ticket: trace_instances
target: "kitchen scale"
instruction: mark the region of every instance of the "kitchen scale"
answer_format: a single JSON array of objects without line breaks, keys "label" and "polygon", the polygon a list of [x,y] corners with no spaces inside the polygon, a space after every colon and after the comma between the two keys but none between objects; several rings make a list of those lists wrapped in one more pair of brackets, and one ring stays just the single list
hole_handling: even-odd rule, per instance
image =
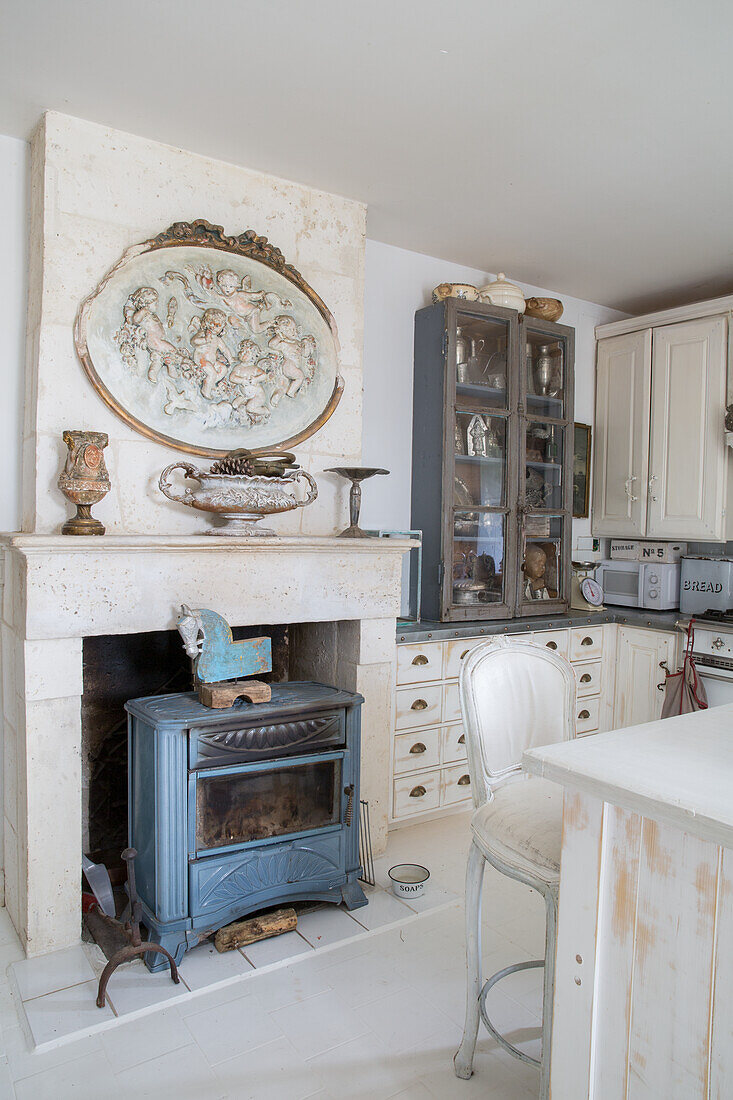
[{"label": "kitchen scale", "polygon": [[605,610],[602,602],[603,598],[603,591],[600,585],[591,574],[595,571],[596,562],[577,562],[573,561],[572,566],[570,610],[584,610],[592,612]]}]

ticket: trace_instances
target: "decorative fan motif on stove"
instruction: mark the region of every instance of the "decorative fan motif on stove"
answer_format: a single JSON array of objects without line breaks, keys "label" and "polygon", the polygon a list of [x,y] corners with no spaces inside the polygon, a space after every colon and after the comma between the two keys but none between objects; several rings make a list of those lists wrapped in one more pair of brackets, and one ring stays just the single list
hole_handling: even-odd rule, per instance
[{"label": "decorative fan motif on stove", "polygon": [[335,871],[339,870],[337,864],[310,849],[298,849],[261,856],[233,869],[220,878],[213,879],[201,893],[201,904],[207,905],[238,901],[245,897],[285,883],[293,883],[319,877],[332,879]]},{"label": "decorative fan motif on stove", "polygon": [[222,752],[270,752],[275,749],[281,749],[307,743],[336,731],[340,724],[340,716],[337,714],[328,716],[284,723],[236,729],[201,735],[200,740],[201,755],[206,758],[218,755]]}]

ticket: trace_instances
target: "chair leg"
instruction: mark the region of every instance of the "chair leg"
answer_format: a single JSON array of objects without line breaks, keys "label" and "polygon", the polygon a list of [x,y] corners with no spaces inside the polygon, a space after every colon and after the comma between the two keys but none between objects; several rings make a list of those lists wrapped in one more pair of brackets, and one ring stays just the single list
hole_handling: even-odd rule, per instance
[{"label": "chair leg", "polygon": [[546,934],[543,998],[542,1047],[540,1089],[539,1100],[548,1100],[550,1093],[550,1071],[553,1011],[554,983],[556,952],[558,895],[556,890],[549,889],[545,894],[546,912]]},{"label": "chair leg", "polygon": [[482,887],[485,864],[484,857],[476,845],[472,843],[467,865],[465,906],[466,926],[467,993],[464,1033],[459,1049],[454,1057],[454,1068],[456,1076],[463,1079],[469,1079],[473,1071],[473,1060],[480,1018],[479,1000],[482,989],[481,924]]}]

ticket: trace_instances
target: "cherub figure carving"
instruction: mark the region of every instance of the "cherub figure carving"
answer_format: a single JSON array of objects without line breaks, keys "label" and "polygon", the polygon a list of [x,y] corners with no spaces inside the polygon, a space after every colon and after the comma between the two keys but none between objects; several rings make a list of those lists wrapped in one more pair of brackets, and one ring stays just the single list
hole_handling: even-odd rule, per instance
[{"label": "cherub figure carving", "polygon": [[191,344],[194,349],[192,358],[197,369],[202,376],[201,393],[207,399],[214,398],[214,387],[224,378],[231,363],[231,355],[222,337],[226,324],[226,315],[220,309],[210,308],[204,311],[200,319],[195,317],[192,323],[194,334],[191,338]]},{"label": "cherub figure carving", "polygon": [[232,402],[234,408],[245,413],[250,423],[261,423],[269,418],[271,412],[267,406],[266,393],[263,384],[268,379],[268,371],[262,367],[260,347],[253,340],[245,339],[239,345],[237,359],[229,374],[229,380],[236,388],[237,393]]},{"label": "cherub figure carving", "polygon": [[156,312],[158,304],[158,292],[152,287],[140,287],[129,296],[123,309],[124,323],[115,336],[122,357],[127,366],[133,369],[137,369],[137,359],[136,352],[138,348],[146,350],[149,356],[148,379],[153,383],[157,382],[160,371],[164,366],[173,375],[177,366],[186,355],[166,338],[164,326]]},{"label": "cherub figure carving", "polygon": [[251,277],[247,275],[241,278],[233,270],[225,269],[216,273],[216,291],[224,301],[230,311],[228,320],[232,327],[241,328],[246,324],[253,333],[263,332],[269,324],[263,319],[263,314],[278,306],[282,308],[289,308],[290,302],[271,292],[257,291],[252,289]]},{"label": "cherub figure carving", "polygon": [[299,338],[297,323],[293,318],[287,315],[281,315],[276,318],[269,329],[270,335],[268,342],[268,348],[282,356],[280,367],[281,372],[288,381],[286,392],[287,396],[294,397],[306,380],[306,372],[301,365],[307,350],[311,360],[315,346],[304,349],[304,343],[309,337]]}]

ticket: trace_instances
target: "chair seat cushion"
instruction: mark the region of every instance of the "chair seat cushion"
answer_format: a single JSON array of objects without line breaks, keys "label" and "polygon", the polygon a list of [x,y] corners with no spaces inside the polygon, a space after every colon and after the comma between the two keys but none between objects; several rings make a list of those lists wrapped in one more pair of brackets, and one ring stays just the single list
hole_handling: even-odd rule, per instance
[{"label": "chair seat cushion", "polygon": [[506,784],[495,791],[491,800],[477,810],[472,819],[472,829],[477,843],[487,856],[495,855],[501,862],[546,882],[556,883],[559,877],[562,833],[563,790],[559,785],[541,778],[531,777]]}]

